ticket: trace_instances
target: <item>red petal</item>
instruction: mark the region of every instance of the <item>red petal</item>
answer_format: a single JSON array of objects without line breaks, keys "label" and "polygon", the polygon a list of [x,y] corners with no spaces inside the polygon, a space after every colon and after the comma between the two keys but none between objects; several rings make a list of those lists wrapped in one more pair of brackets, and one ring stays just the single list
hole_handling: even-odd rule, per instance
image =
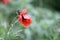
[{"label": "red petal", "polygon": [[24,27],[27,28],[31,25],[32,21],[31,19],[27,19],[27,20],[23,22]]},{"label": "red petal", "polygon": [[11,2],[11,0],[2,0],[3,4],[6,4]]},{"label": "red petal", "polygon": [[25,20],[26,19],[30,19],[31,18],[29,14],[28,16],[27,14],[23,16]]},{"label": "red petal", "polygon": [[27,27],[25,28],[29,27],[32,22],[32,20],[30,16],[26,14],[25,16],[24,14],[24,19],[25,19],[27,20],[23,20],[23,23],[24,27]]},{"label": "red petal", "polygon": [[25,15],[27,12],[27,8],[25,9],[21,12],[21,15]]},{"label": "red petal", "polygon": [[20,15],[18,19],[18,21],[22,23],[22,16]]}]

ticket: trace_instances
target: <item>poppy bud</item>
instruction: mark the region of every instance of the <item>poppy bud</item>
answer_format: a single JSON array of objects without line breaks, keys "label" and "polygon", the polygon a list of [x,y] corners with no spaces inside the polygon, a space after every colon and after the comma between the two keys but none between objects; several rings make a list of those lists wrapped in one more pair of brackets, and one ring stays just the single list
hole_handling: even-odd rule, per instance
[{"label": "poppy bud", "polygon": [[2,0],[2,1],[3,4],[7,4],[11,2],[11,0]]},{"label": "poppy bud", "polygon": [[27,9],[24,9],[20,14],[18,20],[25,28],[28,28],[32,22],[32,20],[30,16],[31,15],[25,14],[27,13]]}]

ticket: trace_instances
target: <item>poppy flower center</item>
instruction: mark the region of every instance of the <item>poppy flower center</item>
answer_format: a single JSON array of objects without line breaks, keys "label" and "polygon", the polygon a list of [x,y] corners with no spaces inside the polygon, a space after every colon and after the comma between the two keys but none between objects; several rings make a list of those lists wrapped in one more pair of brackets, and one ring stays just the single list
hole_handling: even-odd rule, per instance
[{"label": "poppy flower center", "polygon": [[28,20],[24,18],[24,16],[22,16],[22,21],[24,20]]}]

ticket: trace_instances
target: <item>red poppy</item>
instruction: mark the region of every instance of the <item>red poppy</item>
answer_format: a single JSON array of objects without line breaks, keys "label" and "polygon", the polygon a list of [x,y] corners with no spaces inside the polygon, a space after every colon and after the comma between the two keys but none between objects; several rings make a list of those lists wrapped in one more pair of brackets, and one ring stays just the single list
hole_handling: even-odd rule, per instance
[{"label": "red poppy", "polygon": [[32,20],[30,16],[31,15],[25,14],[27,13],[27,9],[24,9],[19,16],[18,21],[26,28],[28,28],[32,22]]},{"label": "red poppy", "polygon": [[11,2],[11,0],[2,0],[2,1],[3,4],[7,4]]}]

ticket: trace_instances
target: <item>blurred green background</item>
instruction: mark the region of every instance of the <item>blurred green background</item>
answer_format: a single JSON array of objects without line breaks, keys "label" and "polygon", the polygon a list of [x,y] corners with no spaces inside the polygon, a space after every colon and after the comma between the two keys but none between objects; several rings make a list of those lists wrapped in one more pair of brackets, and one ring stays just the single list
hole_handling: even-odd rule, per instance
[{"label": "blurred green background", "polygon": [[[0,40],[60,40],[60,0],[11,0],[13,1],[9,4],[5,5],[4,6],[0,0]],[[26,8],[28,8],[28,10],[27,14],[31,15],[33,21],[29,28],[25,29],[23,27],[17,20],[19,18],[15,17],[17,16],[16,11],[18,10],[22,10]]]}]

